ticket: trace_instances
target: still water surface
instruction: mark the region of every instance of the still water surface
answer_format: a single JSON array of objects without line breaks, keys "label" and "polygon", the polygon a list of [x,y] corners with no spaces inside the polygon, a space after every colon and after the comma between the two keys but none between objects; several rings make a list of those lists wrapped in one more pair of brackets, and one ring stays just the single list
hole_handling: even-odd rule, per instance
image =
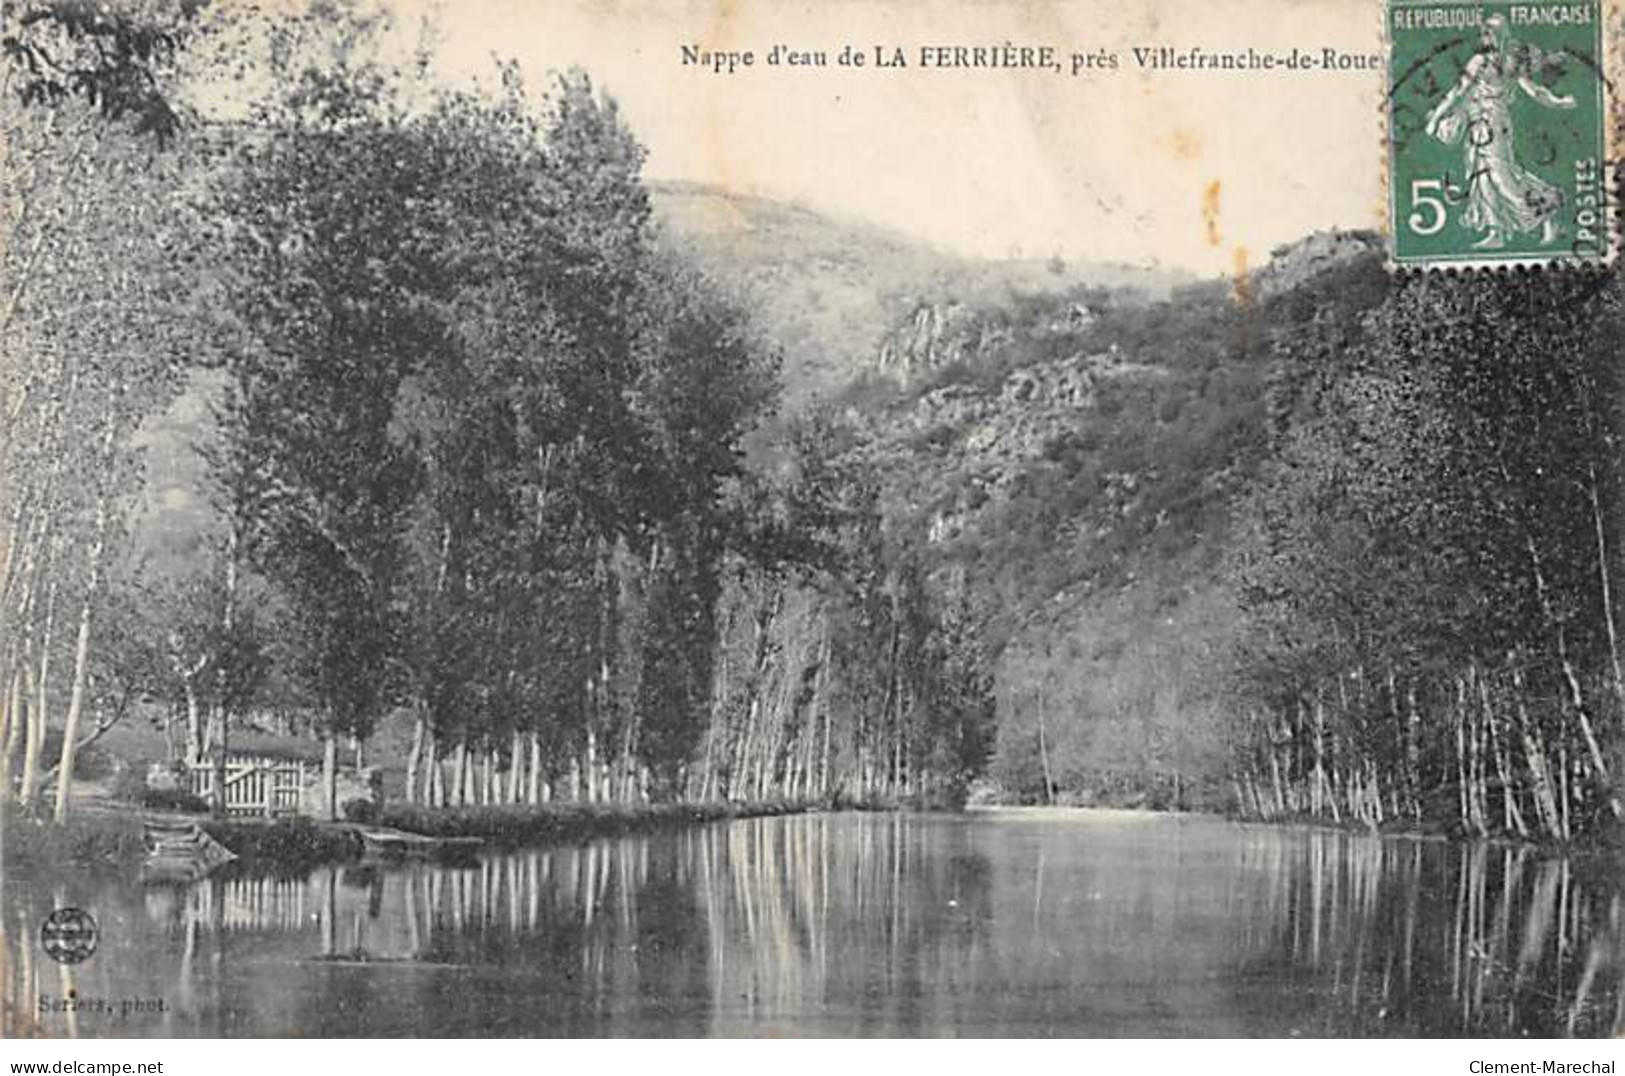
[{"label": "still water surface", "polygon": [[[1522,849],[1233,824],[1212,819],[1070,811],[997,811],[964,815],[846,814],[746,820],[663,834],[488,856],[461,866],[410,864],[325,868],[289,879],[224,872],[187,888],[147,887],[107,875],[5,880],[4,989],[16,1012],[39,1013],[41,998],[104,999],[113,1011],[40,1014],[42,1034],[201,1036],[889,1035],[1076,1036],[1618,1035],[1625,1032],[1625,881],[1616,862],[1556,857]],[[78,967],[58,966],[40,953],[38,925],[51,907],[86,906],[102,925],[98,953]]]}]

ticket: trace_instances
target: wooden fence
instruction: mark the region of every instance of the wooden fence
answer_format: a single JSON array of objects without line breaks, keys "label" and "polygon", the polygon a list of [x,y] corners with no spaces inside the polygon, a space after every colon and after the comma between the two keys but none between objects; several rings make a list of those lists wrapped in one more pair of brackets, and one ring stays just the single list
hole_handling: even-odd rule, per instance
[{"label": "wooden fence", "polygon": [[[301,793],[306,781],[307,763],[302,760],[256,756],[232,755],[226,760],[224,784],[227,815],[273,817],[298,813]],[[191,792],[213,804],[217,767],[213,762],[192,765],[190,772]]]}]

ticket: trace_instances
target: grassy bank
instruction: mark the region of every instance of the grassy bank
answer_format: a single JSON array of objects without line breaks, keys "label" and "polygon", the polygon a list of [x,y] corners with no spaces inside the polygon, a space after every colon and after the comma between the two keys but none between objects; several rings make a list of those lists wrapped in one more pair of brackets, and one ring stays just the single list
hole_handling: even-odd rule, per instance
[{"label": "grassy bank", "polygon": [[503,847],[574,841],[657,831],[708,822],[801,813],[822,806],[811,802],[782,800],[759,803],[623,804],[552,803],[539,805],[504,805],[434,808],[400,804],[386,808],[377,820],[383,826],[434,837],[476,837]]},{"label": "grassy bank", "polygon": [[57,868],[70,866],[84,869],[113,868],[137,865],[146,856],[142,825],[139,814],[107,811],[81,811],[72,815],[65,824],[59,825],[27,816],[8,804],[0,814],[0,863],[7,871]]},{"label": "grassy bank", "polygon": [[270,866],[282,870],[297,870],[328,863],[341,863],[359,858],[364,848],[358,832],[350,826],[318,823],[308,818],[291,818],[272,821],[249,819],[210,819],[202,821],[203,828],[217,841],[236,855],[240,863],[249,866]]},{"label": "grassy bank", "polygon": [[[639,805],[557,803],[533,806],[522,805],[439,808],[393,805],[382,812],[376,824],[433,837],[477,837],[497,847],[514,847],[654,832],[714,821],[795,814],[827,806],[803,801],[772,801],[755,804],[724,803]],[[146,855],[142,811],[83,810],[61,826],[29,818],[9,809],[0,818],[0,861],[7,870],[28,871],[64,868],[137,870]],[[238,857],[239,866],[290,871],[359,859],[364,849],[359,827],[351,823],[319,823],[307,818],[272,820],[195,818],[205,831]]]},{"label": "grassy bank", "polygon": [[[10,808],[0,818],[0,861],[7,870],[27,871],[68,867],[83,869],[137,869],[147,855],[142,812],[100,809],[77,812],[63,826],[28,817]],[[219,820],[189,815],[170,814],[169,818],[192,817],[216,840],[237,855],[242,864],[292,869],[359,858],[363,842],[352,827],[322,825],[309,819],[261,820]]]}]

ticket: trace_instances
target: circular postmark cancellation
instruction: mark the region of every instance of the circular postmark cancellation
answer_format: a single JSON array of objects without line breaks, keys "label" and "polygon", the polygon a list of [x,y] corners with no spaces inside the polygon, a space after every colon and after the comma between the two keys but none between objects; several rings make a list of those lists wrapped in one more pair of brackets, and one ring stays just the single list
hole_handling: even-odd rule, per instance
[{"label": "circular postmark cancellation", "polygon": [[1391,262],[1425,268],[1608,263],[1615,249],[1609,126],[1610,84],[1604,59],[1608,0],[1537,2],[1505,0],[1387,0],[1386,23],[1390,83],[1386,102]]},{"label": "circular postmark cancellation", "polygon": [[62,964],[78,964],[88,959],[96,950],[98,939],[98,928],[94,917],[87,911],[74,907],[63,907],[53,910],[43,921],[40,932],[41,947],[50,958]]}]

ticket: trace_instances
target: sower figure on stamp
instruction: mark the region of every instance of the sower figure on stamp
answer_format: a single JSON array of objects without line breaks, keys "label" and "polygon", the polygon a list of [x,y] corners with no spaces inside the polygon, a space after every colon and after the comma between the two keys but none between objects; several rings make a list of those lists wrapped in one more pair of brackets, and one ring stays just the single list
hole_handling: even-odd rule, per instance
[{"label": "sower figure on stamp", "polygon": [[1539,229],[1542,246],[1556,241],[1561,233],[1555,215],[1564,202],[1562,192],[1517,161],[1511,105],[1519,88],[1542,107],[1571,110],[1576,105],[1573,96],[1560,96],[1530,79],[1526,65],[1513,55],[1504,17],[1492,14],[1482,25],[1482,48],[1468,61],[1460,79],[1427,117],[1426,133],[1450,145],[1465,137],[1465,165],[1469,182],[1461,222],[1464,228],[1485,234],[1474,246],[1479,249],[1500,249],[1511,235],[1531,233]]}]

